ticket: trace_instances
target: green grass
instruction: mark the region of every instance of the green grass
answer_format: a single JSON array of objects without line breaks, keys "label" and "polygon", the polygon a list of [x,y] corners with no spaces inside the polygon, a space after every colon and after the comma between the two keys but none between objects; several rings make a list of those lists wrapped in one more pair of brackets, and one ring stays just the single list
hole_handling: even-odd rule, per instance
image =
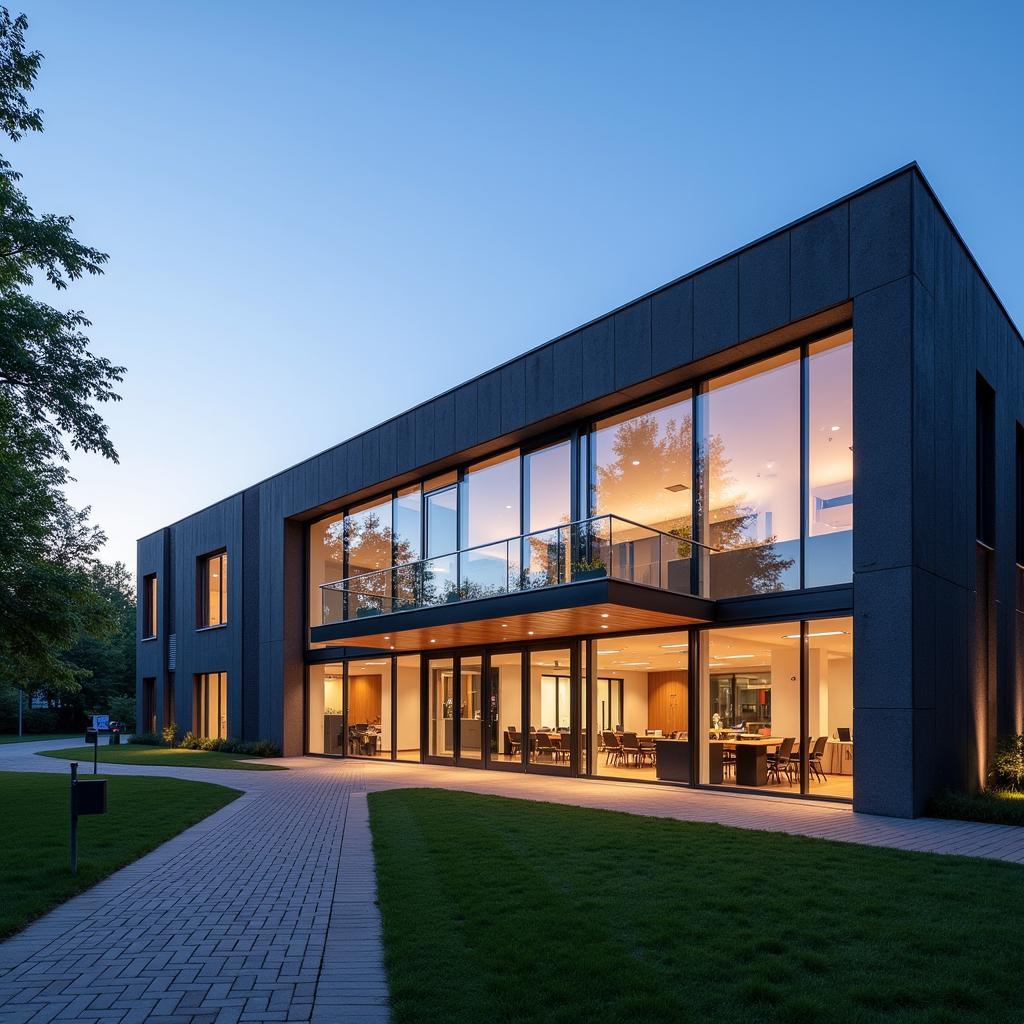
[{"label": "green grass", "polygon": [[[122,743],[117,746],[99,746],[98,759],[100,763],[117,764],[253,770],[257,771],[286,770],[282,765],[249,763],[244,755],[210,751],[203,751]],[[37,752],[42,756],[54,757],[91,764],[93,760],[93,749],[90,745],[51,751]]]},{"label": "green grass", "polygon": [[1007,791],[991,790],[972,795],[954,792],[946,792],[932,799],[928,809],[930,814],[937,817],[1019,826],[1024,826],[1024,793]]},{"label": "green grass", "polygon": [[1024,868],[1004,863],[898,851],[547,804],[432,790],[394,790],[369,796],[393,1013],[396,1024],[575,1022],[704,1022],[776,1024],[839,1020],[847,1024],[951,1024],[1016,1022],[1024,1020],[1024,940]]},{"label": "green grass", "polygon": [[[0,937],[7,936],[61,902],[83,890],[240,796],[239,791],[214,784],[173,779],[121,776],[107,777],[108,813],[79,818],[78,840],[79,858],[77,877],[71,877],[69,865],[69,775],[0,772]],[[138,908],[144,921],[145,907]]]},{"label": "green grass", "polygon": [[29,734],[19,736],[15,734],[4,734],[0,735],[0,745],[4,744],[24,742],[33,742],[49,740],[64,739],[78,737],[84,734],[80,731],[73,733]]}]

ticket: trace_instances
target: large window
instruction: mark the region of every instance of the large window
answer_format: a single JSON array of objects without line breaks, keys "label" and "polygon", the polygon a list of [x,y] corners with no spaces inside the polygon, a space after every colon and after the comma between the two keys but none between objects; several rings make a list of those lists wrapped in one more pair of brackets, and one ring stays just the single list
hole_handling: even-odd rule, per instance
[{"label": "large window", "polygon": [[315,522],[310,526],[309,541],[309,619],[311,626],[340,621],[343,617],[343,593],[339,590],[321,590],[321,584],[339,581],[345,577],[344,558],[344,516],[339,514]]},{"label": "large window", "polygon": [[390,758],[392,743],[391,712],[391,658],[370,658],[349,661],[347,665],[348,751],[351,756]]},{"label": "large window", "polygon": [[226,625],[228,610],[227,553],[223,551],[199,559],[198,575],[198,629]]},{"label": "large window", "polygon": [[464,474],[461,487],[460,528],[460,548],[469,548],[517,536],[520,532],[520,475],[519,454],[515,450],[469,467]]},{"label": "large window", "polygon": [[157,574],[146,574],[143,579],[142,596],[142,633],[143,639],[149,639],[157,636],[158,628],[158,593]]},{"label": "large window", "polygon": [[702,488],[704,497],[703,539],[719,550],[710,557],[710,597],[717,598],[764,593],[799,588],[801,455],[800,434],[800,353],[795,350],[710,381],[700,398]]},{"label": "large window", "polygon": [[852,537],[854,508],[853,457],[852,332],[847,331],[809,346],[806,366],[808,403],[807,419],[808,497],[804,587],[812,587],[848,582],[852,579]]},{"label": "large window", "polygon": [[354,579],[348,591],[348,618],[354,618],[390,610],[391,573],[379,571],[389,569],[392,564],[392,541],[391,500],[387,497],[350,510],[345,520],[345,539],[347,562],[345,577]]},{"label": "large window", "polygon": [[[802,628],[800,621],[710,630],[702,632],[704,781],[729,786],[761,788],[772,791],[850,798],[853,792],[853,639],[852,618],[807,621]],[[802,719],[801,695],[806,685],[806,719]]]},{"label": "large window", "polygon": [[227,674],[223,672],[201,674],[195,677],[194,714],[194,730],[200,737],[215,738],[228,738],[227,713]]},{"label": "large window", "polygon": [[338,756],[344,753],[344,675],[342,663],[310,665],[307,705],[308,709],[308,752]]}]

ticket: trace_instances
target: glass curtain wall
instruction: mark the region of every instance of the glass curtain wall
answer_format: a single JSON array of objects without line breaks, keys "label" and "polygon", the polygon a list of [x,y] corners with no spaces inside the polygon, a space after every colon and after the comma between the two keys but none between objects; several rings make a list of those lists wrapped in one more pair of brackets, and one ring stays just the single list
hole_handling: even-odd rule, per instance
[{"label": "glass curtain wall", "polygon": [[529,535],[523,540],[521,588],[525,589],[550,585],[568,581],[571,540],[566,529],[559,529],[571,521],[571,442],[566,440],[526,454],[523,459],[523,531]]},{"label": "glass curtain wall", "polygon": [[805,587],[813,587],[847,582],[852,578],[853,472],[852,331],[848,331],[809,345],[806,366],[808,406],[807,416],[808,494]]},{"label": "glass curtain wall", "polygon": [[452,658],[430,658],[427,663],[428,742],[427,749],[428,756],[436,758],[453,758],[455,749],[454,720],[455,689],[454,682],[454,663]]},{"label": "glass curtain wall", "polygon": [[[801,651],[801,625],[799,621],[705,631],[704,664],[702,676],[705,758],[704,781],[721,785],[848,798],[853,796],[853,760],[852,723],[853,704],[853,641],[852,618],[807,621],[806,626],[806,652]],[[801,661],[805,652],[807,685],[806,732],[801,729]]]},{"label": "glass curtain wall", "polygon": [[493,653],[489,660],[490,686],[490,766],[521,765],[523,761],[522,670],[522,653]]},{"label": "glass curtain wall", "polygon": [[688,391],[597,422],[590,438],[590,507],[592,516],[614,515],[630,522],[598,521],[591,527],[595,543],[581,556],[580,567],[585,571],[609,562],[629,561],[628,579],[681,591],[690,590],[690,545],[683,543],[665,549],[648,527],[685,539],[692,536],[693,428],[693,405]]},{"label": "glass curtain wall", "polygon": [[348,752],[349,756],[390,758],[392,746],[391,701],[391,658],[386,658],[351,659],[347,663]]},{"label": "glass curtain wall", "polygon": [[711,380],[699,397],[701,432],[701,482],[704,499],[703,538],[720,551],[710,554],[709,596],[713,599],[797,589],[800,585],[801,387],[799,350],[794,350]]},{"label": "glass curtain wall", "polygon": [[352,582],[348,594],[347,618],[357,618],[390,611],[391,585],[391,574],[377,570],[389,569],[392,564],[392,511],[390,497],[351,509],[345,519],[346,577],[363,577]]},{"label": "glass curtain wall", "polygon": [[505,543],[510,538],[517,537],[521,532],[520,489],[520,460],[518,451],[513,451],[467,468],[460,485],[460,550],[473,549],[460,557],[461,597],[472,598],[505,593],[510,589],[517,589],[519,577],[519,555],[515,546]]},{"label": "glass curtain wall", "polygon": [[396,759],[406,761],[419,761],[421,745],[421,671],[419,655],[398,656],[395,660],[396,702]]},{"label": "glass curtain wall", "polygon": [[531,765],[543,766],[568,774],[571,765],[570,698],[571,653],[569,648],[549,651],[533,651],[528,654],[530,706],[529,761]]},{"label": "glass curtain wall", "polygon": [[340,591],[320,590],[322,584],[338,581],[345,577],[344,552],[344,516],[340,513],[314,523],[310,526],[308,570],[309,580],[309,622],[312,627],[325,623],[342,621],[344,613],[343,595]]},{"label": "glass curtain wall", "polygon": [[[677,751],[670,751],[666,773],[658,763],[658,741],[688,742],[689,688],[688,659],[689,637],[685,631],[625,637],[618,636],[594,643],[595,666],[591,702],[595,729],[594,775],[645,781],[666,778],[672,781],[684,781],[672,767]],[[682,759],[689,761],[688,748]]]},{"label": "glass curtain wall", "polygon": [[480,656],[462,656],[459,663],[460,690],[459,695],[460,710],[459,751],[459,762],[480,762],[485,740],[482,696],[482,660]]},{"label": "glass curtain wall", "polygon": [[309,753],[339,756],[344,755],[344,702],[343,663],[333,663],[309,665],[308,673],[307,708],[308,716],[307,729],[308,749]]}]

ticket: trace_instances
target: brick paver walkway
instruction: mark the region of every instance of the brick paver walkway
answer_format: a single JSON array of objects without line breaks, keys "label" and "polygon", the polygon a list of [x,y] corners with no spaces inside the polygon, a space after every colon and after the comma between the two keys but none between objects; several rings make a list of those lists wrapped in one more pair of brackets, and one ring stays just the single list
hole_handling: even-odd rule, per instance
[{"label": "brick paver walkway", "polygon": [[[232,1021],[304,1021],[378,1024],[389,1019],[366,798],[367,790],[431,786],[807,835],[846,842],[997,858],[1024,864],[1024,829],[928,819],[910,821],[856,815],[847,806],[718,792],[376,762],[334,762],[300,757],[286,761],[290,772],[251,772],[105,766],[108,774],[169,774],[237,786],[245,795],[182,835],[54,911],[0,946],[0,1023],[59,1020],[169,1024]],[[0,770],[68,771],[65,762],[33,756],[37,745],[0,746]]]}]

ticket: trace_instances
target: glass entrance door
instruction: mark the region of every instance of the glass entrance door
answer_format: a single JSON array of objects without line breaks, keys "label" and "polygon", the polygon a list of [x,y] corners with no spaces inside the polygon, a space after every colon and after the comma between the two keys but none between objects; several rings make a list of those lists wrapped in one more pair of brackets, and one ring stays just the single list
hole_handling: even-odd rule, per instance
[{"label": "glass entrance door", "polygon": [[424,670],[426,677],[426,694],[427,742],[425,754],[427,759],[453,762],[455,753],[455,687],[454,660],[450,658],[433,658],[424,660]]},{"label": "glass entrance door", "polygon": [[488,669],[487,710],[488,750],[487,767],[502,770],[521,770],[524,764],[523,685],[523,652],[497,653],[490,656]]},{"label": "glass entrance door", "polygon": [[460,682],[458,698],[460,713],[457,733],[458,737],[458,764],[480,768],[482,759],[484,736],[484,711],[482,697],[482,657],[477,656],[460,656],[459,661],[459,678]]},{"label": "glass entrance door", "polygon": [[529,742],[529,769],[559,774],[570,774],[572,758],[571,703],[571,653],[568,649],[529,652],[529,699],[530,719]]}]

